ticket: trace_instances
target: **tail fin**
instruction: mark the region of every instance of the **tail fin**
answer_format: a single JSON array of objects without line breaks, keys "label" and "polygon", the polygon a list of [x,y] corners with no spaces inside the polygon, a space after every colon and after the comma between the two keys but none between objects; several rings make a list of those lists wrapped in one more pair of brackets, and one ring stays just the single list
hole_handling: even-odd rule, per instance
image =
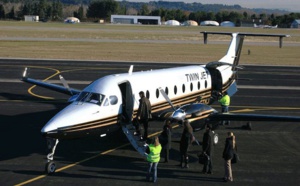
[{"label": "tail fin", "polygon": [[208,34],[228,35],[231,35],[232,37],[231,43],[230,44],[226,55],[217,62],[212,62],[211,66],[212,65],[214,65],[218,66],[218,64],[221,65],[227,64],[228,65],[232,65],[233,70],[236,68],[239,62],[241,52],[244,39],[245,36],[253,36],[272,37],[279,37],[279,46],[281,49],[282,45],[282,38],[285,37],[290,37],[290,35],[278,34],[266,34],[246,33],[238,33],[218,32],[208,32],[204,31],[206,32],[201,32],[199,33],[203,33],[204,39],[204,44],[207,44],[207,38]]}]

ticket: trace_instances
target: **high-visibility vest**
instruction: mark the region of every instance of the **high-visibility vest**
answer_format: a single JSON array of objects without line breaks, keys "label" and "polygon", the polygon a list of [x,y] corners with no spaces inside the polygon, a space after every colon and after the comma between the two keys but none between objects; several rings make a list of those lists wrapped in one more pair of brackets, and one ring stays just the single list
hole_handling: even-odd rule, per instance
[{"label": "high-visibility vest", "polygon": [[224,95],[219,101],[222,106],[229,106],[230,104],[230,97],[228,95]]},{"label": "high-visibility vest", "polygon": [[160,160],[160,153],[162,149],[162,146],[161,145],[155,146],[153,145],[155,144],[150,144],[149,146],[150,152],[147,157],[147,161],[150,162],[159,162]]}]

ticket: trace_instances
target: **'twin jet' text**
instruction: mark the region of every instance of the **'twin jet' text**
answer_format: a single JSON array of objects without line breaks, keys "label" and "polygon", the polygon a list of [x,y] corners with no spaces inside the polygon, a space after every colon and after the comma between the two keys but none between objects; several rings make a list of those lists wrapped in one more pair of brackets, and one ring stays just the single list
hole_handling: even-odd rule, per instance
[{"label": "'twin jet' text", "polygon": [[200,73],[197,73],[185,74],[187,81],[187,82],[200,80],[201,79],[207,79],[207,75],[206,72],[201,72],[201,75],[198,74]]}]

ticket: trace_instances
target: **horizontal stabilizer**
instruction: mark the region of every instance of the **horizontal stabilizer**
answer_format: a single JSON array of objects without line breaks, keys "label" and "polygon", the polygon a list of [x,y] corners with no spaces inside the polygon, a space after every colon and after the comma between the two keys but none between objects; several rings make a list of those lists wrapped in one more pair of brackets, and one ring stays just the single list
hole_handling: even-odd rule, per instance
[{"label": "horizontal stabilizer", "polygon": [[[290,37],[290,35],[282,34],[271,34],[255,33],[235,33],[238,34],[240,36],[252,36],[256,37],[254,36],[263,37],[279,37],[279,47],[282,48],[282,38],[285,37]],[[201,32],[199,33],[203,33],[204,39],[204,44],[207,44],[207,39],[208,34],[227,35],[233,36],[231,35],[234,33],[228,32],[211,32],[203,31],[205,32]]]}]

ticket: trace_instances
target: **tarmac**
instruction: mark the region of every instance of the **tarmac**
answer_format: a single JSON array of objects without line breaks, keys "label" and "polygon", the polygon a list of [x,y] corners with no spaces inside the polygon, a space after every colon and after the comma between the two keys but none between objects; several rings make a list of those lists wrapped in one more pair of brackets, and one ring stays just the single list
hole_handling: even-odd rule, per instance
[{"label": "tarmac", "polygon": [[[0,136],[0,185],[57,185],[152,185],[193,185],[198,184],[215,186],[224,184],[237,185],[298,185],[300,181],[300,124],[283,122],[252,122],[252,130],[246,130],[241,127],[248,122],[233,122],[228,126],[222,126],[216,131],[219,136],[219,144],[215,146],[213,160],[213,175],[201,174],[202,166],[198,162],[197,153],[201,151],[201,146],[194,144],[189,147],[190,168],[186,169],[179,167],[179,143],[182,127],[173,129],[172,138],[172,146],[169,163],[163,163],[163,155],[158,166],[158,179],[157,183],[146,182],[147,161],[129,144],[127,139],[121,130],[103,138],[97,137],[59,141],[54,157],[57,167],[56,173],[50,176],[45,174],[46,152],[46,140],[40,135],[40,130],[52,116],[67,105],[68,96],[42,88],[38,88],[20,81],[25,66],[31,66],[30,77],[42,80],[57,72],[62,74],[72,87],[80,89],[86,86],[90,82],[105,75],[117,73],[127,73],[130,65],[134,63],[134,71],[180,66],[182,64],[162,64],[119,62],[106,62],[34,60],[12,60],[0,59],[0,84],[1,88],[0,97],[0,128],[2,132]],[[245,66],[246,68],[239,71],[238,82],[238,91],[231,99],[230,111],[236,113],[247,113],[300,116],[300,67],[268,66]],[[233,165],[233,182],[227,184],[221,180],[224,175],[224,162],[222,155],[227,131],[232,131],[236,136],[240,162]],[[150,134],[155,135],[162,130],[163,122],[150,121]],[[197,140],[202,141],[203,130],[195,133]],[[217,103],[211,106],[220,111],[220,107]],[[51,80],[59,80],[55,75]]]}]

